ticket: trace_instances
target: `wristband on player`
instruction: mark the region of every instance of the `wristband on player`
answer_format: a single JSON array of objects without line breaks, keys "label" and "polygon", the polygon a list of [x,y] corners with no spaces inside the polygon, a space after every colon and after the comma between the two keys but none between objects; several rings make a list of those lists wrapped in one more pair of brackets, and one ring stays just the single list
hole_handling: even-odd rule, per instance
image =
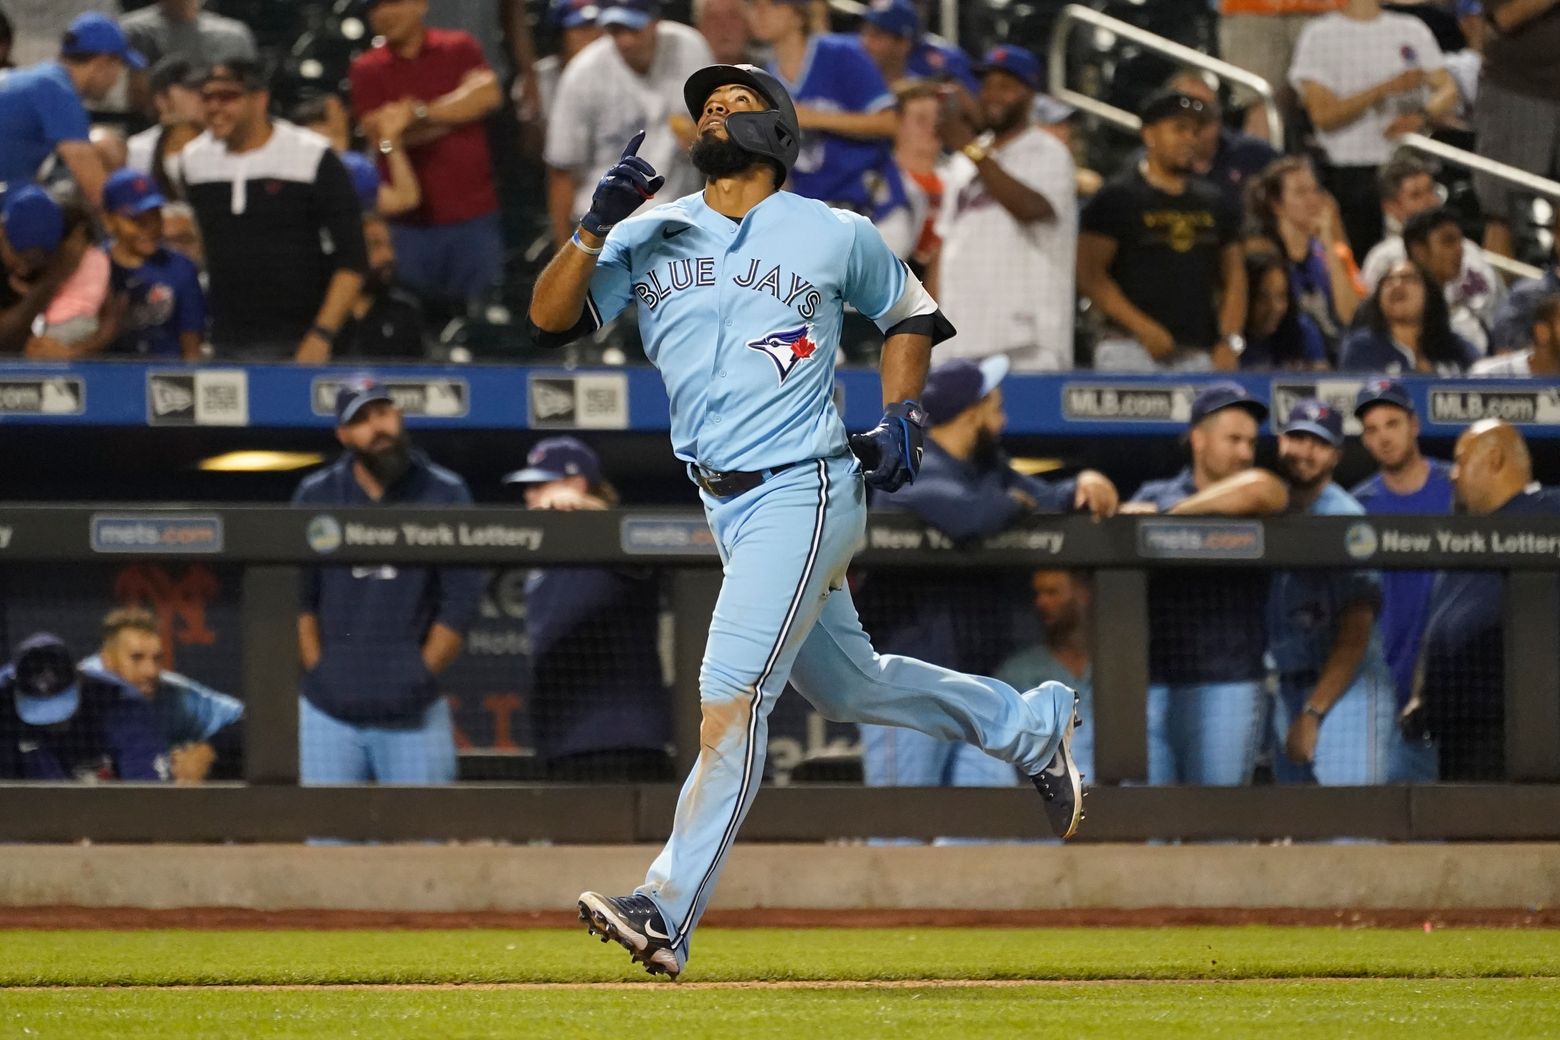
[{"label": "wristband on player", "polygon": [[1308,703],[1303,707],[1303,714],[1313,717],[1319,722],[1325,718],[1326,712]]},{"label": "wristband on player", "polygon": [[600,247],[591,247],[582,241],[578,228],[574,233],[570,240],[571,244],[586,254],[592,256],[598,256],[603,252],[604,246]]}]

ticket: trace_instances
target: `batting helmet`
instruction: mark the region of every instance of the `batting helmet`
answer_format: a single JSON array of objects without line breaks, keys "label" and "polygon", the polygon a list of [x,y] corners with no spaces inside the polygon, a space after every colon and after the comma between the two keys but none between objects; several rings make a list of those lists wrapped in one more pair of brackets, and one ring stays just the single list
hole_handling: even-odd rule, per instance
[{"label": "batting helmet", "polygon": [[764,70],[749,64],[708,66],[695,72],[685,83],[684,98],[691,117],[697,122],[701,118],[707,99],[719,87],[738,84],[754,89],[774,107],[765,112],[734,112],[727,116],[725,125],[731,140],[744,150],[777,163],[781,168],[781,181],[788,173],[799,155],[801,135],[794,105],[786,89],[778,79]]}]

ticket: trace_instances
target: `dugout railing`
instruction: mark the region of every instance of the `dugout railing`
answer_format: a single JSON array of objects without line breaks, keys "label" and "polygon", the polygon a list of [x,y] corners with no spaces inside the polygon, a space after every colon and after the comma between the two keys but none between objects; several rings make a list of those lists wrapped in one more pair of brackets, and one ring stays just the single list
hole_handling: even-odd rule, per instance
[{"label": "dugout railing", "polygon": [[[858,564],[871,570],[912,568],[918,573],[1064,567],[1093,570],[1094,672],[1097,774],[1083,840],[1220,839],[1555,840],[1560,830],[1560,519],[1541,517],[1198,519],[1135,517],[1097,523],[1085,518],[1039,518],[975,546],[956,546],[905,516],[874,514]],[[484,508],[442,510],[159,507],[28,506],[0,508],[0,565],[82,565],[132,557],[241,564],[242,695],[247,709],[245,782],[189,785],[0,783],[0,841],[285,841],[325,835],[346,839],[640,842],[664,839],[677,793],[676,785],[468,783],[436,788],[298,785],[297,569],[322,564],[611,565],[665,568],[674,612],[675,744],[685,754],[698,746],[697,668],[719,582],[718,561],[701,514],[674,509],[563,513]],[[1507,783],[1339,788],[1272,786],[1209,788],[1144,786],[1149,572],[1161,568],[1474,568],[1507,572],[1504,636]],[[880,835],[1034,838],[1047,834],[1033,791],[993,789],[882,789],[843,784],[795,784],[763,791],[743,832],[746,840],[832,840]]]}]

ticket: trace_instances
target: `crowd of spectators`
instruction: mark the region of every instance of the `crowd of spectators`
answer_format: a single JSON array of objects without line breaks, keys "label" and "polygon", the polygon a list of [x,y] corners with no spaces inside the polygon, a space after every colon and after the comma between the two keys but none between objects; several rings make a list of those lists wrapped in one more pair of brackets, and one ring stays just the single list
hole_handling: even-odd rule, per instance
[{"label": "crowd of spectators", "polygon": [[[1381,357],[1393,372],[1456,372],[1532,345],[1531,310],[1557,276],[1511,287],[1490,258],[1531,248],[1532,196],[1482,174],[1460,195],[1398,145],[1406,133],[1438,134],[1541,177],[1555,174],[1557,81],[1545,56],[1560,39],[1560,5],[1547,0],[1423,0],[1384,7],[1376,0],[1223,0],[1217,29],[1224,59],[1264,77],[1277,91],[1285,126],[1273,126],[1253,95],[1192,67],[1176,69],[1134,107],[1143,124],[1140,150],[1049,96],[1042,39],[963,50],[930,33],[914,0],[877,0],[844,27],[817,0],[698,0],[683,25],[652,0],[552,0],[532,19],[521,2],[430,5],[427,0],[366,0],[338,13],[356,26],[339,82],[312,73],[305,90],[246,25],[196,0],[157,0],[121,13],[115,0],[42,5],[8,0],[14,18],[0,21],[0,94],[0,177],[10,197],[37,183],[66,215],[73,233],[56,239],[20,214],[14,231],[39,262],[8,263],[0,297],[0,351],[40,358],[412,359],[427,355],[449,316],[494,314],[514,279],[570,235],[596,180],[637,129],[648,131],[639,153],[667,177],[664,199],[698,189],[680,88],[690,71],[711,62],[759,61],[782,78],[795,98],[805,140],[788,188],[871,217],[894,249],[922,273],[962,332],[943,349],[963,357],[1007,356],[1016,369],[1350,368]],[[199,265],[202,326],[145,335],[149,311],[121,276],[132,265],[154,280],[170,253]],[[1392,333],[1417,323],[1438,339],[1438,314],[1382,319],[1379,286],[1406,259],[1446,302],[1456,347],[1432,357]],[[159,231],[143,207],[132,246],[103,189],[120,166],[148,176],[164,222]],[[1289,276],[1288,301],[1247,283],[1256,274],[1276,285],[1271,252]],[[195,304],[182,270],[177,283],[154,281],[151,296],[184,299]],[[537,239],[505,222],[508,209],[531,213]],[[383,262],[368,265],[365,236]],[[1371,339],[1381,350],[1344,350]]]}]

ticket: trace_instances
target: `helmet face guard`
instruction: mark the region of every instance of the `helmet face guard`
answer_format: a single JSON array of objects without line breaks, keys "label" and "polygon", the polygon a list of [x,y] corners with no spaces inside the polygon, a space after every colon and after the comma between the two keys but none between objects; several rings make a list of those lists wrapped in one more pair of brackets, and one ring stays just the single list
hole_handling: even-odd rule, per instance
[{"label": "helmet face guard", "polygon": [[698,122],[710,95],[719,87],[731,85],[747,86],[763,96],[773,107],[763,112],[733,112],[726,117],[726,128],[731,140],[746,152],[771,161],[780,168],[778,181],[783,181],[796,161],[800,149],[801,135],[794,104],[782,83],[766,71],[751,65],[713,65],[695,72],[685,84],[684,98],[691,117]]}]

